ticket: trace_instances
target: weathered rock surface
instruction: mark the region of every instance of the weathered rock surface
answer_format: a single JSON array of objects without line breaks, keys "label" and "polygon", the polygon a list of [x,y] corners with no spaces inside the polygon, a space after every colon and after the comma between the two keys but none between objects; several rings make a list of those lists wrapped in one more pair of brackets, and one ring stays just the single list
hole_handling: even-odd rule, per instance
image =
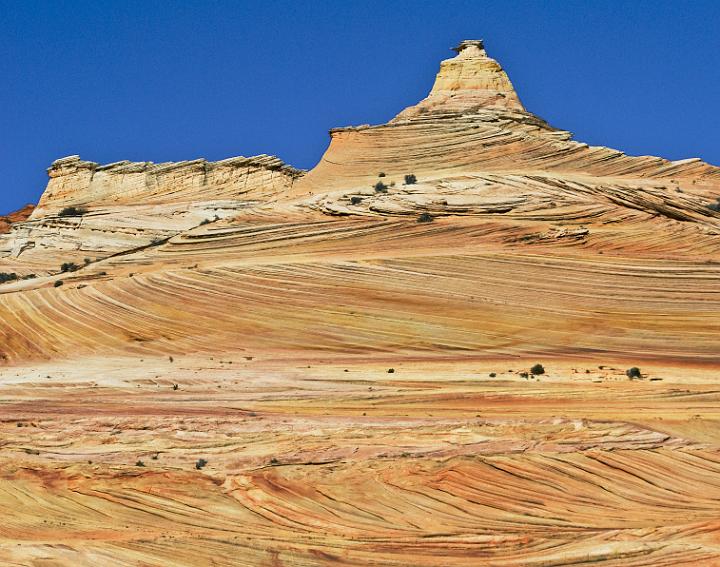
[{"label": "weathered rock surface", "polygon": [[7,268],[22,274],[47,275],[56,272],[62,263],[89,264],[116,254],[124,254],[166,241],[170,237],[208,222],[214,222],[235,214],[242,209],[269,205],[286,192],[304,172],[288,166],[274,156],[238,157],[216,162],[201,160],[163,164],[120,162],[103,166],[82,160],[76,155],[55,161],[48,171],[50,182],[38,206],[27,221],[15,226],[12,234],[0,238],[0,258],[5,256]]},{"label": "weathered rock surface", "polygon": [[0,234],[9,232],[10,229],[13,224],[27,220],[35,208],[31,203],[22,208],[5,216],[0,216]]},{"label": "weathered rock surface", "polygon": [[[663,566],[720,564],[720,397],[717,382],[720,360],[720,214],[710,206],[720,195],[720,169],[697,160],[671,161],[582,144],[524,109],[507,76],[478,41],[461,43],[457,57],[443,62],[430,96],[383,126],[336,129],[322,162],[306,175],[267,156],[169,164],[122,163],[100,166],[73,156],[52,164],[48,189],[31,217],[0,238],[0,271],[38,277],[0,284],[0,433],[0,502],[8,512],[0,536],[0,562],[16,565],[453,566]],[[641,367],[640,380],[625,374],[630,366]],[[70,260],[80,267],[61,273],[60,264]],[[545,373],[529,372],[540,361]]]},{"label": "weathered rock surface", "polygon": [[40,218],[69,206],[91,206],[95,207],[136,204],[174,204],[204,200],[214,200],[246,198],[269,200],[288,189],[303,172],[284,164],[277,157],[261,155],[250,158],[236,157],[217,162],[209,162],[203,159],[182,162],[156,164],[149,162],[134,163],[126,161],[103,165],[81,160],[79,156],[71,156],[55,161],[48,170],[50,181],[32,218]]}]

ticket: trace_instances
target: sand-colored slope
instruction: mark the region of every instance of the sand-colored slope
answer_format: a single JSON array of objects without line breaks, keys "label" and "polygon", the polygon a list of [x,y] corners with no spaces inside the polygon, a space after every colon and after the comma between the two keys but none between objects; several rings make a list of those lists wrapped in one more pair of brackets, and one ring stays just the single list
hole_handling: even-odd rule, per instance
[{"label": "sand-colored slope", "polygon": [[[37,276],[0,285],[0,433],[0,504],[10,512],[0,531],[0,563],[38,567],[74,565],[417,566],[637,566],[720,565],[720,388],[720,214],[710,206],[720,194],[720,169],[696,160],[670,161],[586,146],[525,110],[505,73],[478,42],[462,42],[457,57],[443,62],[431,94],[386,125],[336,130],[322,162],[306,175],[268,157],[158,165],[121,162],[102,167],[74,156],[54,163],[47,192],[31,218],[0,239],[0,270]],[[83,265],[60,274],[59,264],[71,260]],[[631,381],[625,370],[639,365],[643,377]],[[68,207],[86,209],[75,215],[60,214]],[[546,373],[527,374],[540,361]]]},{"label": "sand-colored slope", "polygon": [[[556,237],[523,246],[523,236],[483,222],[444,220],[425,225],[410,221],[359,221],[355,220],[260,226],[224,230],[207,228],[205,235],[178,237],[162,245],[101,262],[60,278],[64,285],[57,289],[43,279],[5,285],[0,305],[4,327],[3,354],[12,362],[70,356],[94,352],[166,354],[252,350],[344,355],[383,352],[403,357],[581,356],[590,352],[602,359],[683,359],[690,363],[715,362],[720,334],[720,264],[637,258],[633,260],[598,254],[574,238],[557,253],[550,255]],[[570,255],[578,248],[589,249],[580,259]]]},{"label": "sand-colored slope", "polygon": [[[391,375],[381,363],[288,363],[257,355],[253,357],[143,359],[86,360],[83,370],[72,364],[6,371],[2,413],[5,462],[0,470],[0,503],[15,511],[0,531],[2,561],[41,566],[43,558],[61,565],[337,565],[574,565],[592,562],[602,565],[717,565],[720,456],[717,451],[718,393],[710,375],[695,374],[695,384],[669,382],[679,369],[662,366],[652,376],[665,381],[628,382],[620,369],[547,365],[548,377],[526,381],[500,365],[400,362]],[[200,458],[208,462],[200,471],[194,466]]]}]

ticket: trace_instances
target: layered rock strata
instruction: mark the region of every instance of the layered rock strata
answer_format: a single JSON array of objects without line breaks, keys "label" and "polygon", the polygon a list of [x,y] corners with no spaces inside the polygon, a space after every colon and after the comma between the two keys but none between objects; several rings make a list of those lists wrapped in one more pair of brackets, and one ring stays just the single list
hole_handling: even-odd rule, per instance
[{"label": "layered rock strata", "polygon": [[[672,161],[584,145],[524,109],[507,76],[478,41],[464,41],[442,66],[429,96],[385,125],[335,130],[323,160],[306,175],[267,156],[169,164],[92,164],[73,156],[52,164],[48,188],[33,216],[0,238],[0,271],[37,276],[0,285],[0,434],[0,503],[8,513],[0,534],[0,562],[21,565],[64,565],[403,566],[712,566],[720,563],[720,399],[716,382],[720,365],[720,170],[697,159]],[[62,273],[59,264],[69,259],[81,265]]]},{"label": "layered rock strata", "polygon": [[202,200],[225,200],[251,197],[258,199],[268,200],[288,189],[303,172],[286,165],[274,156],[237,157],[215,162],[201,160],[155,164],[151,162],[133,162],[125,161],[104,165],[82,160],[76,155],[56,160],[48,170],[50,182],[31,218],[36,219],[70,206],[84,206],[101,207],[134,204],[142,205],[190,202]]}]

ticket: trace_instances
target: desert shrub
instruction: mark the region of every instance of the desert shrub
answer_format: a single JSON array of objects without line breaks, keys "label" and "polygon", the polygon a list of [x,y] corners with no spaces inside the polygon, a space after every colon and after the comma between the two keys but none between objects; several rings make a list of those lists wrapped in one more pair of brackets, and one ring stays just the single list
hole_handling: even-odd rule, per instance
[{"label": "desert shrub", "polygon": [[351,204],[353,205],[357,205],[361,203],[363,199],[362,198],[357,196],[353,196],[352,198],[351,196]]},{"label": "desert shrub", "polygon": [[530,369],[530,373],[533,375],[540,375],[545,373],[545,370],[542,364],[536,364]]},{"label": "desert shrub", "polygon": [[206,225],[211,223],[211,220],[207,218],[200,222],[200,226]]},{"label": "desert shrub", "polygon": [[520,372],[520,377],[527,379],[529,377],[529,373],[527,372]]},{"label": "desert shrub", "polygon": [[490,372],[492,373],[489,373],[489,377],[493,378],[497,376],[498,375],[494,372]]},{"label": "desert shrub", "polygon": [[639,368],[637,367],[632,367],[628,369],[627,368],[626,373],[627,377],[631,379],[641,378],[641,372]]},{"label": "desert shrub", "polygon": [[381,181],[379,181],[379,182],[375,184],[374,188],[376,192],[381,193],[386,193],[388,189],[387,185],[386,185]]},{"label": "desert shrub", "polygon": [[715,202],[708,205],[707,206],[708,209],[716,212],[720,212],[720,198],[719,200]]},{"label": "desert shrub", "polygon": [[32,273],[28,274],[27,274],[21,278],[26,280],[30,279],[34,279],[37,277],[36,274]]},{"label": "desert shrub", "polygon": [[82,208],[73,206],[69,206],[62,209],[58,214],[58,216],[62,217],[81,216],[87,213],[87,210]]},{"label": "desert shrub", "polygon": [[66,262],[61,265],[61,271],[62,273],[73,272],[79,269],[79,266],[73,262]]},{"label": "desert shrub", "polygon": [[430,214],[426,212],[420,215],[417,220],[418,223],[423,223],[432,222],[435,218]]},{"label": "desert shrub", "polygon": [[53,284],[55,288],[62,286],[64,282],[62,280],[58,280],[53,283],[55,284]]},{"label": "desert shrub", "polygon": [[4,283],[17,280],[18,278],[17,274],[15,273],[10,273],[0,272],[0,283]]},{"label": "desert shrub", "polygon": [[177,384],[173,384],[172,389],[175,391],[179,389],[179,385]]},{"label": "desert shrub", "polygon": [[381,178],[386,176],[387,175],[383,172],[379,172],[378,175],[378,177],[382,177]]},{"label": "desert shrub", "polygon": [[202,459],[198,459],[195,464],[195,468],[198,470],[200,470],[205,467],[208,463],[208,461],[204,459],[200,458]]},{"label": "desert shrub", "polygon": [[404,176],[405,184],[408,185],[414,184],[418,181],[417,180],[416,176],[413,174],[409,174]]},{"label": "desert shrub", "polygon": [[139,467],[144,467],[145,465],[143,461],[139,460],[136,462],[136,466]]},{"label": "desert shrub", "polygon": [[395,373],[395,369],[393,368],[391,368],[387,370],[387,373]]}]

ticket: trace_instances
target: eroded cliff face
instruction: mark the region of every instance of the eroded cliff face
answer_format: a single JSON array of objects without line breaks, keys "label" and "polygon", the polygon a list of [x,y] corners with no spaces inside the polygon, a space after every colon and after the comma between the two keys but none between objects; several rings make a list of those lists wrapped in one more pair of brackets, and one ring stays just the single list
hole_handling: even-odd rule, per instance
[{"label": "eroded cliff face", "polygon": [[488,56],[484,48],[483,42],[478,40],[467,40],[460,43],[455,49],[457,56],[442,62],[433,87],[428,97],[416,105],[405,109],[392,122],[429,114],[464,113],[473,113],[483,109],[493,109],[526,112],[507,75],[498,62]]},{"label": "eroded cliff face", "polygon": [[32,217],[39,218],[69,206],[102,207],[139,204],[147,205],[174,204],[211,200],[230,200],[249,199],[269,201],[290,187],[294,179],[302,175],[301,171],[286,165],[276,157],[263,155],[250,158],[238,157],[216,162],[209,162],[203,159],[173,163],[130,162],[126,161],[103,165],[82,160],[77,155],[56,160],[48,170],[50,181]]},{"label": "eroded cliff face", "polygon": [[44,275],[56,272],[63,263],[86,265],[116,254],[139,250],[206,223],[233,216],[242,209],[269,205],[290,189],[292,185],[304,172],[286,165],[276,157],[263,155],[250,158],[238,157],[216,162],[201,160],[164,164],[121,162],[105,165],[81,160],[79,156],[71,156],[55,161],[48,171],[49,183],[37,206],[27,220],[15,226],[12,234],[0,238],[0,257],[4,256],[8,269],[23,275]]},{"label": "eroded cliff face", "polygon": [[[323,160],[306,175],[266,156],[217,162],[92,164],[75,156],[53,163],[47,192],[31,217],[0,238],[0,272],[37,273],[37,278],[0,284],[0,433],[0,503],[10,513],[0,539],[0,562],[27,565],[156,565],[379,566],[572,565],[634,566],[717,565],[720,560],[720,426],[717,378],[720,367],[720,170],[699,160],[671,161],[582,144],[524,109],[507,76],[478,41],[465,41],[441,68],[430,96],[383,126],[336,129]],[[78,269],[60,272],[60,262],[78,261]],[[625,373],[639,365],[640,379]]]},{"label": "eroded cliff face", "polygon": [[27,220],[34,210],[35,206],[31,204],[29,204],[24,207],[7,215],[0,216],[0,234],[6,233],[10,231],[12,225]]}]

